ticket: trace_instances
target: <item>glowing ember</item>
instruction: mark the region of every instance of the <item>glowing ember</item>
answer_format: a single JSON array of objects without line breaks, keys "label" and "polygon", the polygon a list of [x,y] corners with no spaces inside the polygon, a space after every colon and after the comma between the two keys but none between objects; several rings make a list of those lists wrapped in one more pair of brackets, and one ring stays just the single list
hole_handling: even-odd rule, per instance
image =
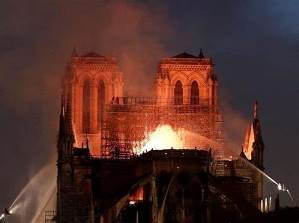
[{"label": "glowing ember", "polygon": [[137,154],[140,154],[144,152],[152,149],[156,150],[160,150],[173,148],[176,149],[183,148],[184,144],[182,138],[181,136],[180,138],[180,133],[175,131],[170,125],[161,125],[157,127],[155,131],[151,133],[147,139],[145,139],[143,143],[144,145],[142,149],[137,151]]}]

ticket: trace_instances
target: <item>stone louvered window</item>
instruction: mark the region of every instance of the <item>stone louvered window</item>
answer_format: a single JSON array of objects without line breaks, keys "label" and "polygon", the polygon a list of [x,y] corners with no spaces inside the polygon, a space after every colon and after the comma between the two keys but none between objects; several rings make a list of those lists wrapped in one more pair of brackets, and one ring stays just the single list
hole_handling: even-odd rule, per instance
[{"label": "stone louvered window", "polygon": [[177,81],[175,85],[174,92],[174,103],[175,105],[179,105],[183,104],[183,89],[181,81]]},{"label": "stone louvered window", "polygon": [[195,81],[193,81],[191,85],[191,91],[190,104],[193,105],[198,105],[199,103],[199,90],[198,83]]},{"label": "stone louvered window", "polygon": [[101,129],[101,125],[103,121],[103,118],[105,106],[105,86],[103,81],[101,80],[100,79],[98,86],[98,96],[97,100],[98,108],[98,114],[97,118],[98,122],[98,127],[99,131]]},{"label": "stone louvered window", "polygon": [[90,82],[87,78],[84,82],[83,87],[83,102],[82,123],[82,127],[83,133],[89,133],[90,131],[90,117],[91,119],[90,110],[90,105],[91,87]]}]

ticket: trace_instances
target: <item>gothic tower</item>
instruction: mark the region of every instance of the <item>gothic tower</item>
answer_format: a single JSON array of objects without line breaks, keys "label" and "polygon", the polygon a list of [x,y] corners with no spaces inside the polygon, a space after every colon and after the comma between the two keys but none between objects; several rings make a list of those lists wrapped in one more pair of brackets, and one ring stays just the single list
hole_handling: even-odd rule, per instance
[{"label": "gothic tower", "polygon": [[121,97],[123,94],[123,74],[120,72],[115,58],[105,57],[93,52],[80,56],[74,51],[67,67],[67,73],[64,82],[64,90],[69,97],[66,99],[71,105],[72,120],[71,120],[74,130],[75,147],[80,147],[88,138],[91,154],[97,157],[100,153],[101,147],[101,133],[103,122],[105,107],[110,102],[113,97]]},{"label": "gothic tower", "polygon": [[[241,154],[241,156],[250,162],[255,166],[261,170],[264,170],[263,156],[264,154],[264,143],[262,138],[261,129],[261,125],[260,121],[258,117],[258,104],[256,100],[253,109],[253,120],[248,126],[245,137]],[[255,197],[255,201],[261,210],[261,205],[259,201],[263,199],[263,186],[264,188],[263,179],[263,175],[259,172],[249,167],[248,171],[251,172],[251,178],[255,184],[255,192],[250,196]]]},{"label": "gothic tower", "polygon": [[156,76],[155,91],[158,103],[163,106],[168,106],[178,111],[179,116],[184,116],[188,117],[182,125],[181,127],[198,135],[199,142],[197,142],[197,146],[204,148],[213,148],[218,153],[215,155],[223,157],[223,147],[222,114],[218,105],[218,81],[214,71],[214,65],[211,58],[206,56],[205,57],[201,50],[198,56],[192,55],[185,52],[170,58],[163,58],[160,62]]},{"label": "gothic tower", "polygon": [[[58,154],[57,167],[58,171],[57,180],[57,215],[58,219],[63,219],[62,215],[63,216],[69,218],[71,217],[67,213],[67,208],[66,196],[62,193],[72,186],[73,177],[72,158],[73,152],[74,136],[72,126],[70,108],[69,102],[65,107],[65,99],[64,94],[62,94],[61,101],[61,106],[59,124],[59,128],[57,146]],[[59,223],[62,221],[58,221]]]},{"label": "gothic tower", "polygon": [[[136,220],[136,216],[129,216],[135,208],[141,219],[149,219],[141,222],[152,222],[162,216],[177,222],[198,218],[196,222],[212,216],[226,212],[230,220],[234,211],[237,217],[247,212],[247,205],[256,207],[263,194],[262,174],[247,165],[248,161],[263,170],[263,156],[264,146],[261,133],[261,126],[258,116],[257,102],[255,103],[253,119],[248,128],[242,150],[242,158],[234,160],[224,157],[223,133],[222,128],[222,114],[218,102],[218,81],[214,71],[214,65],[211,58],[204,56],[202,52],[197,56],[185,53],[172,57],[162,59],[159,65],[155,85],[156,97],[148,99],[137,97],[123,97],[123,75],[119,70],[115,59],[91,53],[80,56],[74,51],[68,64],[63,86],[58,139],[57,186],[57,223],[94,222],[134,222],[125,220],[132,217]],[[154,148],[136,156],[133,149],[142,147],[149,134],[155,131],[161,125],[169,125],[180,134],[186,145],[176,148],[181,150],[171,148]],[[178,130],[184,130],[184,135]]]},{"label": "gothic tower", "polygon": [[205,57],[201,51],[198,57],[187,53],[183,53],[170,58],[164,58],[160,63],[156,81],[156,97],[163,102],[171,103],[176,105],[185,104],[197,105],[202,104],[206,104],[210,106],[217,106],[218,83],[214,71],[214,67],[211,58]]}]

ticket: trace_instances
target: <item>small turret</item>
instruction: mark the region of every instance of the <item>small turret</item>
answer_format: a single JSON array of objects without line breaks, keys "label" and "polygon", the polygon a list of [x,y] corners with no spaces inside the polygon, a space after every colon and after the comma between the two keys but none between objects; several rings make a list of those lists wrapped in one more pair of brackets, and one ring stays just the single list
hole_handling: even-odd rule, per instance
[{"label": "small turret", "polygon": [[78,52],[77,54],[76,46],[74,46],[71,56],[74,57],[78,57]]},{"label": "small turret", "polygon": [[200,52],[198,56],[198,58],[204,58],[204,54],[203,53],[202,48],[200,48]]},{"label": "small turret", "polygon": [[[87,133],[85,133],[86,141],[86,147],[89,151],[89,144],[88,137]],[[82,146],[82,148],[83,148],[83,147]]]},{"label": "small turret", "polygon": [[67,101],[67,105],[65,114],[66,124],[66,129],[68,137],[69,142],[70,141],[72,147],[75,140],[74,133],[73,129],[72,116],[71,94],[69,89],[69,91]]},{"label": "small turret", "polygon": [[61,97],[60,117],[59,124],[59,130],[57,143],[58,155],[59,155],[58,159],[61,161],[65,160],[70,158],[72,153],[72,148],[75,141],[74,138],[71,115],[71,107],[68,101],[67,105],[65,110],[65,105],[66,101],[65,99],[64,92]]},{"label": "small turret", "polygon": [[256,99],[254,106],[253,115],[254,119],[257,119],[258,117],[258,103]]},{"label": "small turret", "polygon": [[61,142],[62,144],[65,140],[65,119],[64,102],[64,96],[62,93],[61,100],[60,111],[59,126],[58,135],[57,146],[59,149]]}]

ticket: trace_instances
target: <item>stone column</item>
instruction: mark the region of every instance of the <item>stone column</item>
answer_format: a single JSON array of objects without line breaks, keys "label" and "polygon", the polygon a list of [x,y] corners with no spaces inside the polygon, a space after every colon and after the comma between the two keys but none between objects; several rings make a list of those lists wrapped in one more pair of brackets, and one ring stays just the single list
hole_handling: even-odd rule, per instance
[{"label": "stone column", "polygon": [[175,86],[173,85],[169,85],[168,99],[167,97],[167,99],[169,104],[172,105],[174,104],[174,90]]},{"label": "stone column", "polygon": [[183,85],[183,104],[189,104],[190,102],[190,93],[189,95],[190,86],[186,85]]},{"label": "stone column", "polygon": [[73,102],[72,106],[74,117],[73,115],[73,120],[75,131],[78,131],[80,126],[80,109],[80,105],[82,98],[80,96],[80,87],[78,83],[73,83],[73,92],[72,96],[73,98]]},{"label": "stone column", "polygon": [[124,83],[121,81],[120,80],[119,87],[119,96],[122,97],[123,97],[123,91]]},{"label": "stone column", "polygon": [[105,85],[105,103],[108,104],[111,102],[113,96],[113,92],[112,85],[111,83],[107,83],[109,84]]},{"label": "stone column", "polygon": [[218,105],[218,82],[216,79],[214,82],[214,103],[215,109]]},{"label": "stone column", "polygon": [[75,100],[77,101],[75,107],[76,105],[77,115],[77,128],[79,133],[83,133],[83,101],[83,86],[81,83],[79,86],[79,83],[76,87],[77,89],[76,96],[74,97],[78,98]]},{"label": "stone column", "polygon": [[212,104],[214,95],[213,86],[213,81],[210,79],[209,78],[208,85],[208,90],[209,94],[208,92],[209,105],[211,108]]}]

